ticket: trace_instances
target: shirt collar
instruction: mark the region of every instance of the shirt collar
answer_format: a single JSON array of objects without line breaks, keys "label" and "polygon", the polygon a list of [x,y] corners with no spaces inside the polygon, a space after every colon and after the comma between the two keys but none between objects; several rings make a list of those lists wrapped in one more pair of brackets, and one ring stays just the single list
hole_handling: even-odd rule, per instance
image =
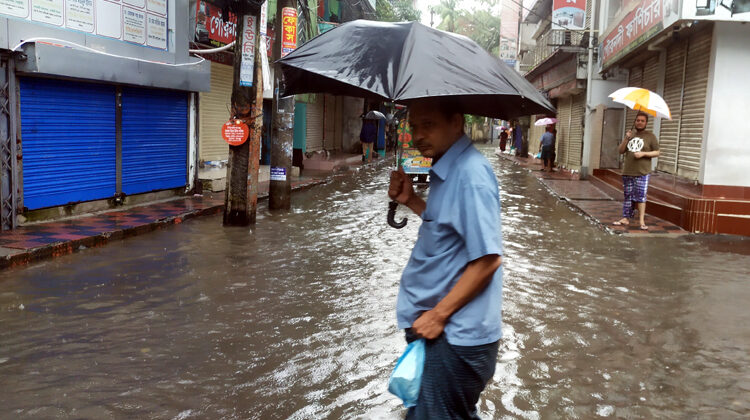
[{"label": "shirt collar", "polygon": [[431,170],[437,177],[444,181],[446,178],[458,156],[472,144],[465,133],[456,141],[453,144],[440,158],[432,167]]}]

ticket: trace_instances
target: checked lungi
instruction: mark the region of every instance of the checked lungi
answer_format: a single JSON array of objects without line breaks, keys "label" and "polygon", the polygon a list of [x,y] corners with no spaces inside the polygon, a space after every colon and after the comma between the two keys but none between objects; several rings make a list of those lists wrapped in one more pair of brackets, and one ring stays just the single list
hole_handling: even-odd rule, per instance
[{"label": "checked lungi", "polygon": [[[425,352],[425,363],[417,405],[408,410],[406,420],[416,419],[421,420],[480,419],[475,408],[480,394],[494,374],[499,346],[499,341],[479,346],[458,346],[449,344],[443,333],[436,339],[426,341]],[[406,335],[407,342],[413,341],[416,337],[407,328]]]},{"label": "checked lungi", "polygon": [[624,198],[622,216],[625,218],[633,218],[635,209],[633,203],[644,203],[646,200],[648,185],[650,175],[637,176],[629,176],[623,175],[623,184]]}]

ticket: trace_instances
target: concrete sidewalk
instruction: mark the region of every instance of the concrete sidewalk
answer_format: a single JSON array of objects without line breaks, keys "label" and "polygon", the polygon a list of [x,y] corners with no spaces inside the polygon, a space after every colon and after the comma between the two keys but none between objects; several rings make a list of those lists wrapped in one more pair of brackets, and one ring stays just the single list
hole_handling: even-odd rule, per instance
[{"label": "concrete sidewalk", "polygon": [[[138,235],[182,222],[194,217],[222,213],[224,206],[224,192],[206,192],[202,194],[179,197],[152,203],[121,208],[59,220],[29,224],[10,231],[0,231],[0,269],[23,265],[40,260],[68,254],[92,247],[102,246],[111,241]],[[361,162],[352,165],[352,160],[342,156],[338,165],[333,162],[328,170],[304,170],[301,176],[292,178],[292,190],[297,191],[328,182],[334,176],[364,166]],[[268,199],[269,181],[259,182],[259,200]],[[380,159],[366,166],[378,165],[388,161],[387,159]]]},{"label": "concrete sidewalk", "polygon": [[679,236],[689,233],[678,226],[654,216],[647,214],[645,220],[649,230],[641,230],[636,220],[629,226],[613,226],[613,222],[621,218],[622,210],[622,199],[614,199],[591,182],[586,180],[580,180],[578,173],[557,168],[551,173],[542,171],[542,161],[531,156],[524,158],[500,152],[498,148],[495,153],[500,158],[508,160],[529,170],[550,192],[568,203],[608,232],[630,236]]}]

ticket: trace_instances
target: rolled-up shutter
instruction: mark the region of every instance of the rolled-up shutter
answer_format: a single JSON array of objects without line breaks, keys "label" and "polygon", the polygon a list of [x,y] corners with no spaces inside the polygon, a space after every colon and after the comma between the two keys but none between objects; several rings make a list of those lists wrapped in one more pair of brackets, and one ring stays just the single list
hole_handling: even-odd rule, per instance
[{"label": "rolled-up shutter", "polygon": [[317,97],[315,101],[307,104],[306,117],[307,117],[306,128],[306,152],[311,152],[323,150],[323,142],[324,96],[322,95],[316,95]]},{"label": "rolled-up shutter", "polygon": [[[642,87],[656,93],[658,88],[659,65],[658,67],[659,60],[658,56],[654,56],[646,61],[643,66]],[[646,129],[653,132],[653,129],[655,118],[649,117]]]},{"label": "rolled-up shutter", "polygon": [[47,79],[22,77],[20,81],[20,101],[23,162],[23,206],[31,210],[81,201],[87,201],[111,197],[116,193],[116,107],[114,86]]},{"label": "rolled-up shutter", "polygon": [[583,127],[585,111],[585,94],[581,93],[571,98],[571,113],[568,143],[568,150],[566,153],[566,166],[570,169],[578,170],[581,166],[582,149],[584,132]]},{"label": "rolled-up shutter", "polygon": [[698,179],[700,167],[704,129],[704,124],[710,57],[712,36],[710,30],[695,33],[689,40],[687,63],[685,70],[685,81],[684,98],[682,104],[680,133],[678,157],[678,175],[693,179]]},{"label": "rolled-up shutter", "polygon": [[566,97],[558,99],[558,117],[556,145],[556,161],[563,166],[567,166],[567,152],[569,148],[568,144],[570,136],[569,135],[570,127],[571,109],[572,97]]},{"label": "rolled-up shutter", "polygon": [[228,159],[229,146],[223,139],[221,135],[222,125],[230,119],[230,106],[233,81],[233,67],[227,65],[211,62],[211,71],[210,91],[199,93],[199,159],[205,161],[216,161]]},{"label": "rolled-up shutter", "polygon": [[127,87],[123,89],[122,102],[122,191],[127,194],[133,194],[185,186],[187,182],[187,167],[188,119],[187,94],[183,92]]},{"label": "rolled-up shutter", "polygon": [[660,155],[658,159],[658,164],[657,169],[668,173],[676,173],[675,163],[677,146],[678,131],[680,120],[680,108],[683,84],[683,79],[686,55],[686,42],[681,42],[670,46],[667,51],[667,58],[663,98],[670,108],[672,116],[672,120],[662,119],[659,137]]},{"label": "rolled-up shutter", "polygon": [[[643,87],[643,65],[639,65],[629,69],[628,86],[631,87]],[[637,111],[627,108],[626,115],[626,120],[625,129],[627,130],[631,128],[636,115],[637,115]]]}]

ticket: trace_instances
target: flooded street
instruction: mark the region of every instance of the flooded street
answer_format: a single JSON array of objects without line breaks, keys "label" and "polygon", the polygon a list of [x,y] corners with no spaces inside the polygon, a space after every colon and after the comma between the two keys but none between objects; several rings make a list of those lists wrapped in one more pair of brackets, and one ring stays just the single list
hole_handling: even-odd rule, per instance
[{"label": "flooded street", "polygon": [[[405,414],[398,399],[387,392],[387,378],[404,346],[403,333],[396,328],[395,303],[399,278],[416,237],[419,218],[410,214],[408,226],[400,231],[386,226],[388,168],[380,166],[336,177],[331,183],[292,195],[292,212],[270,213],[262,202],[256,228],[221,228],[221,215],[195,219],[170,228],[27,267],[0,271],[0,418],[312,419],[366,418],[399,419]],[[550,194],[528,172],[492,155],[489,146],[480,146],[495,168],[501,188],[504,242],[504,333],[496,373],[479,401],[482,418],[728,418],[750,418],[750,240],[745,238],[689,235],[678,238],[633,238],[608,234]]]}]

